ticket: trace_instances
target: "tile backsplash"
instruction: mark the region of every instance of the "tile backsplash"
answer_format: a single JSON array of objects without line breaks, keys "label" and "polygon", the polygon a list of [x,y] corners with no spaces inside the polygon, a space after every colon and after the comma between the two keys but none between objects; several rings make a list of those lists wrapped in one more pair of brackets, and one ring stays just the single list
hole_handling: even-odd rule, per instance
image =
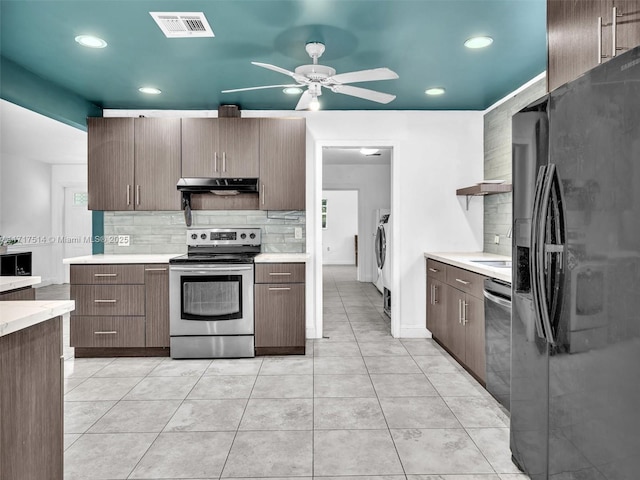
[{"label": "tile backsplash", "polygon": [[[106,254],[185,253],[186,249],[186,228],[183,212],[167,211],[155,212],[104,212],[104,234],[107,241],[104,250]],[[266,253],[304,253],[306,248],[305,211],[239,211],[193,211],[192,228],[221,227],[257,227],[262,229],[262,251]],[[116,238],[120,235],[129,235],[129,246],[118,246]],[[295,228],[302,228],[302,239],[295,239]]]}]

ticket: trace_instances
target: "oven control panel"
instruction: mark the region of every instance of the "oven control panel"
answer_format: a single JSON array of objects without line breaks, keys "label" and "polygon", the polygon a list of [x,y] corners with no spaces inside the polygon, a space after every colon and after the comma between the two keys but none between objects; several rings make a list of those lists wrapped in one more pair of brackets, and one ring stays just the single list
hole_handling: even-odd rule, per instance
[{"label": "oven control panel", "polygon": [[256,246],[261,245],[261,228],[194,228],[187,230],[187,246],[194,246],[236,245],[241,246],[245,245]]}]

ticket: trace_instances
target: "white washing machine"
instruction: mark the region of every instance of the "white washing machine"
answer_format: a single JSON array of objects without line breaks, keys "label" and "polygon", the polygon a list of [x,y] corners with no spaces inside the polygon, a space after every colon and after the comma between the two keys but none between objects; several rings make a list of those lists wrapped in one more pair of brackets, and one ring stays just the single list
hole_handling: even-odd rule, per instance
[{"label": "white washing machine", "polygon": [[385,209],[381,209],[375,211],[375,220],[376,230],[374,234],[374,259],[375,259],[377,275],[374,284],[381,294],[384,290],[383,275],[383,266],[385,261],[386,251],[386,234],[384,230],[384,224],[388,221],[390,210]]}]

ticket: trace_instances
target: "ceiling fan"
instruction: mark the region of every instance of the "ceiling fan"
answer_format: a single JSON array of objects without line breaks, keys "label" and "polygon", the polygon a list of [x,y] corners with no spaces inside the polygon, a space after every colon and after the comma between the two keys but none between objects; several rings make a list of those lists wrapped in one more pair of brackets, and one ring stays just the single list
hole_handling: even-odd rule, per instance
[{"label": "ceiling fan", "polygon": [[379,68],[336,74],[336,70],[331,67],[318,64],[318,59],[325,52],[325,45],[318,42],[306,43],[305,49],[314,62],[309,65],[302,65],[296,68],[293,72],[274,65],[257,62],[251,62],[252,64],[287,75],[295,80],[297,84],[260,86],[227,90],[223,90],[222,93],[228,93],[273,88],[307,87],[296,105],[296,110],[303,110],[308,109],[315,110],[319,108],[318,98],[322,93],[322,87],[327,88],[333,92],[357,97],[376,102],[386,104],[394,100],[397,96],[389,94],[346,84],[371,81],[395,79],[400,78],[395,72],[387,68]]}]

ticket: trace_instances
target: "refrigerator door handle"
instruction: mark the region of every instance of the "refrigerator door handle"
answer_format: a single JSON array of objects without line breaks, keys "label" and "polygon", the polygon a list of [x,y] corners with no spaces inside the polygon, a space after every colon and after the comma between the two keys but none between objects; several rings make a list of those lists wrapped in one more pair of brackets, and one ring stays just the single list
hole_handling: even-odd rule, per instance
[{"label": "refrigerator door handle", "polygon": [[538,337],[542,338],[546,338],[541,319],[542,316],[540,302],[539,268],[537,259],[539,250],[538,245],[539,237],[538,230],[540,229],[541,203],[541,198],[546,176],[547,166],[542,165],[539,169],[536,181],[531,226],[530,257],[530,272],[532,300],[534,308],[534,315],[535,325]]}]

